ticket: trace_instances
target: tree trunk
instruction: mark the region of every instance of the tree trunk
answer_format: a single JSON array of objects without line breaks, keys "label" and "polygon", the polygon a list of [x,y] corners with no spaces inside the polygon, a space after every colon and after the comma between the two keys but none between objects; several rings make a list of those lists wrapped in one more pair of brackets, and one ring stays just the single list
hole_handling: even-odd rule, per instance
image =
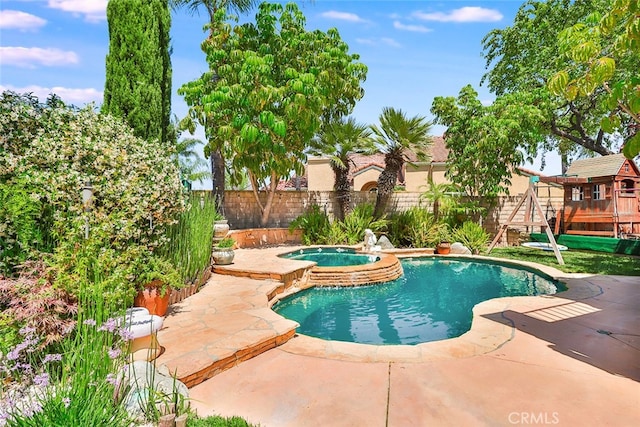
[{"label": "tree trunk", "polygon": [[[267,200],[264,206],[260,205],[262,212],[260,223],[261,227],[266,227],[270,216],[270,212],[272,207],[275,194],[277,189],[278,181],[277,176],[272,172],[271,180],[267,196]],[[257,197],[258,193],[254,193]]]},{"label": "tree trunk", "polygon": [[216,211],[220,214],[224,216],[224,200],[225,178],[225,170],[224,159],[220,151],[216,150],[211,153],[211,165],[213,189],[213,194]]},{"label": "tree trunk", "polygon": [[378,179],[378,189],[375,208],[374,209],[374,217],[379,219],[383,217],[387,208],[388,202],[394,190],[398,177],[398,173],[402,168],[404,163],[403,154],[401,151],[390,151],[385,156],[385,168],[380,175]]},{"label": "tree trunk", "polygon": [[374,218],[381,218],[385,212],[390,198],[393,192],[397,178],[398,169],[394,167],[390,168],[386,168],[381,174],[378,179],[378,188],[375,208],[374,213]]},{"label": "tree trunk", "polygon": [[337,219],[341,221],[351,212],[352,208],[351,193],[348,178],[348,174],[349,170],[344,168],[334,168],[335,181],[334,190],[336,193],[336,197],[338,206],[334,213]]}]

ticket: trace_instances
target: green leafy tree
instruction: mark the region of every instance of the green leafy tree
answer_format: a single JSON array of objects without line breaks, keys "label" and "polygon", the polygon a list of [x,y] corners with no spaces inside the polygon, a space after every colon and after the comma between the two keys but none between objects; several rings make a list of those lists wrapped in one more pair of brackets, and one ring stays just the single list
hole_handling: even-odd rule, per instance
[{"label": "green leafy tree", "polygon": [[332,122],[325,126],[312,141],[310,154],[320,156],[326,156],[330,158],[330,164],[334,174],[334,188],[338,205],[337,214],[338,219],[343,220],[352,210],[350,178],[350,169],[353,162],[349,157],[354,153],[371,153],[374,149],[373,142],[370,137],[371,131],[367,125],[357,123],[353,117]]},{"label": "green leafy tree", "polygon": [[107,17],[109,29],[109,51],[106,58],[106,77],[102,112],[111,114],[122,119],[132,127],[136,136],[150,141],[156,139],[165,144],[172,143],[175,139],[170,120],[171,106],[171,89],[172,71],[170,57],[170,35],[171,18],[166,1],[125,0],[110,0],[107,5]]},{"label": "green leafy tree", "polygon": [[[620,143],[620,134],[624,140],[629,137],[628,127],[623,123],[614,127],[602,127],[602,120],[611,114],[604,101],[609,96],[601,86],[586,96],[569,100],[563,97],[553,96],[547,88],[547,82],[557,73],[566,68],[567,62],[558,43],[562,31],[582,21],[594,11],[604,13],[611,8],[611,0],[528,0],[522,5],[517,13],[512,26],[491,31],[483,40],[484,54],[488,71],[483,80],[497,96],[520,93],[530,105],[539,108],[541,116],[545,117],[544,128],[545,132],[540,134],[536,147],[543,151],[558,151],[562,155],[565,165],[570,156],[582,151],[604,155],[613,153],[616,145]],[[616,80],[638,75],[637,70],[640,66],[640,56],[636,55],[616,70]],[[621,27],[617,27],[611,37],[621,34]]]},{"label": "green leafy tree", "polygon": [[[185,8],[192,14],[198,14],[201,9],[205,10],[209,19],[208,24],[204,27],[208,32],[208,38],[213,37],[215,26],[215,15],[218,10],[223,8],[240,13],[247,13],[259,2],[255,0],[169,0],[169,3],[173,9]],[[210,145],[205,146],[205,155],[210,158],[212,185],[216,208],[220,214],[224,214],[224,190],[233,185],[227,185],[225,177],[225,169],[226,163],[221,149],[210,150]],[[193,131],[195,131],[195,124],[187,120],[185,125]]]},{"label": "green leafy tree", "polygon": [[537,143],[542,136],[545,117],[538,105],[531,105],[529,95],[519,92],[500,96],[491,106],[483,106],[476,91],[469,84],[461,90],[457,99],[452,97],[435,97],[430,111],[435,115],[435,122],[447,126],[445,139],[449,152],[446,176],[469,196],[479,196],[490,199],[507,192],[511,176],[525,159],[525,153],[529,155],[529,159],[535,155]]},{"label": "green leafy tree", "polygon": [[[211,68],[197,80],[185,84],[179,90],[190,107],[190,119],[198,122],[204,127],[208,142],[205,152],[222,151],[233,172],[229,177],[232,182],[238,181],[243,171],[248,173],[256,201],[261,211],[261,225],[267,224],[278,182],[294,170],[299,174],[302,170],[305,150],[314,134],[320,129],[322,118],[336,104],[352,105],[362,94],[360,83],[365,77],[366,67],[357,61],[359,57],[348,53],[348,47],[341,39],[337,30],[331,29],[326,32],[305,30],[305,17],[294,3],[285,5],[261,3],[255,22],[232,27],[224,10],[218,10],[215,14],[210,37],[202,44]],[[337,68],[336,62],[344,69],[345,80],[330,71]],[[345,102],[351,94],[357,97]],[[267,188],[265,198],[259,195]]]},{"label": "green leafy tree", "polygon": [[603,15],[595,12],[582,21],[562,31],[559,40],[560,50],[570,61],[570,65],[553,76],[549,82],[549,88],[555,94],[563,97],[569,101],[574,101],[579,98],[588,98],[601,88],[607,93],[601,100],[609,114],[601,119],[602,130],[613,132],[625,125],[629,130],[623,151],[626,157],[631,159],[640,153],[640,134],[637,129],[640,125],[640,79],[637,74],[620,73],[616,71],[637,64],[640,53],[640,5],[637,1],[627,0],[614,0],[608,12]]},{"label": "green leafy tree", "polygon": [[395,186],[398,174],[409,159],[408,155],[411,150],[419,160],[427,160],[429,156],[428,149],[432,144],[432,140],[428,133],[431,127],[431,123],[421,116],[407,117],[402,110],[389,107],[384,107],[379,119],[380,125],[372,125],[373,138],[379,150],[385,154],[385,167],[378,179],[378,192],[374,211],[374,215],[377,219],[383,216]]}]

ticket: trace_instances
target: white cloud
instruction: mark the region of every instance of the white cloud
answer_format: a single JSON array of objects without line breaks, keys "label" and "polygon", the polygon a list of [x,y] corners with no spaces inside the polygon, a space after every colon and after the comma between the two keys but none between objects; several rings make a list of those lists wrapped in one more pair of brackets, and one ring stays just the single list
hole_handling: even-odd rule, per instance
[{"label": "white cloud", "polygon": [[463,8],[455,9],[447,13],[440,12],[426,13],[419,11],[413,13],[413,16],[421,20],[445,22],[496,22],[501,20],[503,16],[498,10],[479,7],[461,7]]},{"label": "white cloud", "polygon": [[380,39],[382,43],[383,43],[388,46],[393,47],[399,48],[403,46],[395,40],[391,38],[388,38],[384,37]]},{"label": "white cloud", "polygon": [[369,39],[356,38],[356,42],[360,44],[375,46],[376,44],[377,43],[373,40]]},{"label": "white cloud", "polygon": [[96,22],[106,20],[106,7],[109,0],[48,0],[48,4],[50,8],[57,9],[67,12],[73,13],[75,15],[83,15],[87,21]]},{"label": "white cloud", "polygon": [[402,24],[402,23],[398,21],[394,21],[393,26],[397,29],[407,31],[424,33],[431,32],[432,30],[428,28],[421,25],[410,25]]},{"label": "white cloud", "polygon": [[103,99],[103,92],[93,88],[77,89],[58,87],[49,88],[33,85],[22,87],[17,87],[9,85],[5,86],[0,84],[0,91],[4,91],[7,90],[22,94],[23,93],[33,93],[42,102],[46,100],[50,94],[54,93],[62,99],[64,103],[80,106],[91,102],[102,103]]},{"label": "white cloud", "polygon": [[52,66],[56,66],[79,63],[78,58],[75,52],[62,50],[53,48],[36,48],[14,47],[6,47],[0,46],[0,55],[3,65],[10,65],[27,68],[36,68],[37,65]]},{"label": "white cloud", "polygon": [[20,11],[12,10],[0,10],[0,29],[17,29],[23,31],[34,31],[45,25],[47,21],[34,15]]},{"label": "white cloud", "polygon": [[379,39],[372,39],[356,38],[356,43],[372,46],[377,46],[384,45],[396,48],[402,47],[402,45],[393,39],[384,37]]},{"label": "white cloud", "polygon": [[364,23],[369,22],[355,14],[346,12],[335,11],[331,10],[333,11],[328,11],[321,14],[322,17],[327,18],[346,21],[351,22],[360,23]]}]

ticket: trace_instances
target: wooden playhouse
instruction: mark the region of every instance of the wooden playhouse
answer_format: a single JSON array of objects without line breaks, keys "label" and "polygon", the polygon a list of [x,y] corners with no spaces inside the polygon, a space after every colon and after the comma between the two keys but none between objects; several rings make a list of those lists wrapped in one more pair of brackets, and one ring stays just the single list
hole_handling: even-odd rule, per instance
[{"label": "wooden playhouse", "polygon": [[562,184],[564,189],[564,208],[560,216],[561,222],[555,230],[566,234],[623,238],[640,238],[640,171],[637,165],[622,154],[611,155],[574,161],[563,176],[540,178],[546,182],[556,182]]}]

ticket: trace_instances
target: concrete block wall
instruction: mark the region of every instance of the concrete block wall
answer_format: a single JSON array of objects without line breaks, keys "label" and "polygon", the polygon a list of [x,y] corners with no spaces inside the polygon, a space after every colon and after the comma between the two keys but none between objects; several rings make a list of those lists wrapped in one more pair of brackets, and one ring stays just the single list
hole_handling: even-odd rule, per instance
[{"label": "concrete block wall", "polygon": [[[313,204],[318,204],[332,219],[336,203],[335,192],[325,191],[280,191],[276,193],[267,228],[287,228],[292,221],[302,214]],[[261,214],[251,191],[226,191],[225,196],[225,215],[232,230],[256,228],[261,228],[260,221]],[[501,224],[505,223],[520,199],[519,195],[499,198],[497,205],[490,210],[483,222],[484,228],[492,234],[496,233]],[[389,211],[404,211],[413,206],[427,206],[426,202],[420,202],[420,192],[396,192],[393,196],[389,207]],[[541,196],[539,200],[547,218],[554,216],[563,206],[562,198],[545,197]],[[376,196],[375,192],[352,192],[352,198],[354,205],[365,203],[375,204]],[[524,220],[524,205],[515,217],[516,220]],[[513,227],[524,232],[526,227]],[[262,203],[266,202],[266,195],[262,194]]]}]

